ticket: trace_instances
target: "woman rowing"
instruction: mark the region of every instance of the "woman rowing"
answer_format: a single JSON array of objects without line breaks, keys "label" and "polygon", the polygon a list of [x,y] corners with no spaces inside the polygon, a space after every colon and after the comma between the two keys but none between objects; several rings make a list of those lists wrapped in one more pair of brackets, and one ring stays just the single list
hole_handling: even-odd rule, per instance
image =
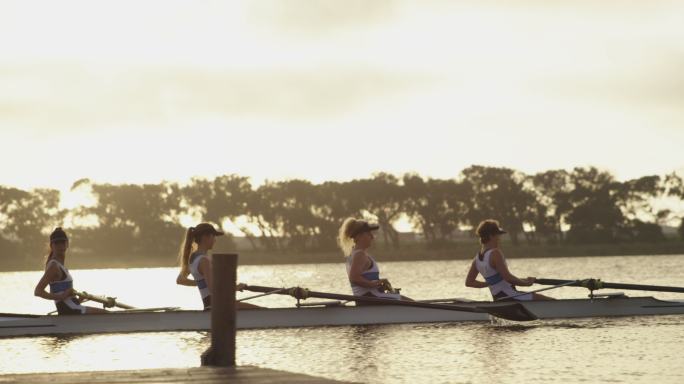
[{"label": "woman rowing", "polygon": [[[347,218],[339,229],[338,244],[346,256],[346,267],[353,294],[359,296],[400,300],[412,300],[394,291],[387,279],[381,279],[379,266],[375,260],[367,251],[371,246],[374,238],[372,231],[379,229],[377,225],[369,224],[367,221]],[[370,304],[358,300],[355,305]]]},{"label": "woman rowing", "polygon": [[[86,314],[107,312],[106,310],[93,307],[83,306],[77,298],[76,293],[73,287],[73,279],[65,265],[66,263],[66,252],[69,246],[68,236],[62,228],[58,227],[50,234],[50,251],[47,258],[45,266],[45,271],[35,288],[34,295],[45,299],[54,301],[59,315]],[[49,285],[50,291],[49,293],[44,289]]]},{"label": "woman rowing", "polygon": [[[205,310],[209,310],[211,306],[212,266],[209,251],[213,248],[217,236],[222,236],[224,233],[215,229],[214,226],[208,223],[202,223],[194,227],[190,227],[187,231],[181,247],[180,258],[180,272],[177,278],[176,283],[180,285],[191,286],[196,286],[199,290]],[[246,303],[236,302],[236,308],[259,308],[259,306]],[[238,284],[235,290],[242,290],[245,284]],[[192,279],[187,277],[192,274]]]},{"label": "woman rowing", "polygon": [[[475,257],[466,278],[465,286],[476,288],[489,288],[494,300],[518,300],[522,301],[539,300],[552,300],[552,298],[536,293],[528,293],[517,291],[516,286],[531,286],[535,281],[534,276],[523,279],[518,278],[509,271],[505,257],[499,248],[501,235],[506,233],[496,220],[485,220],[479,224],[476,231],[481,244],[481,250]],[[476,280],[478,273],[485,277],[485,282]]]}]

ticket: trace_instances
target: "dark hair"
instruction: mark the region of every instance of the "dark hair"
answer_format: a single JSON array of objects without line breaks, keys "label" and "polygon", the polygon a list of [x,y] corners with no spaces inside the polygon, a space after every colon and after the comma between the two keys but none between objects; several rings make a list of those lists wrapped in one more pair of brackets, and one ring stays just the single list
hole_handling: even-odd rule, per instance
[{"label": "dark hair", "polygon": [[47,265],[47,262],[51,259],[52,255],[52,251],[51,244],[55,242],[62,241],[67,241],[69,240],[67,235],[65,231],[60,227],[56,227],[53,231],[49,236],[50,242],[48,249],[48,253],[46,257],[45,262]]},{"label": "dark hair", "polygon": [[68,241],[68,237],[66,233],[61,227],[56,227],[50,235],[50,241],[51,243],[59,241]]}]

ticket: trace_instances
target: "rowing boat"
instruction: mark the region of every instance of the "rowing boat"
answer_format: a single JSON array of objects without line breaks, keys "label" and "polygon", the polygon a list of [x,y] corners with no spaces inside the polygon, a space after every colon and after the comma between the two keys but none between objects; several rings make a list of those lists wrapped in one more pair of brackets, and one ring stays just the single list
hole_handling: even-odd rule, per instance
[{"label": "rowing boat", "polygon": [[[327,301],[299,307],[244,309],[237,311],[236,319],[237,329],[251,329],[386,324],[491,321],[492,317],[484,311],[467,311],[422,307],[391,305],[371,305],[357,306],[339,301]],[[0,314],[0,337],[137,332],[204,331],[210,330],[210,313],[206,311],[161,309],[157,310],[126,310],[101,314],[73,316],[13,314]],[[564,299],[552,301],[521,302],[525,309],[539,319],[579,318],[660,315],[684,315],[684,301],[662,300],[651,297],[628,297],[622,294],[595,296],[590,299]],[[442,304],[461,308],[465,307],[484,310],[511,305],[504,302],[450,301]]]}]

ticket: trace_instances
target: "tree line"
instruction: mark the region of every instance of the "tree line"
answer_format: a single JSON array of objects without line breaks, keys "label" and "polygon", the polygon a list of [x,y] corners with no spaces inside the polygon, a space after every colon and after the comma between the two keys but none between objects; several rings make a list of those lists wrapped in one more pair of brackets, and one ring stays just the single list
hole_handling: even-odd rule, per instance
[{"label": "tree line", "polygon": [[679,212],[655,209],[651,203],[655,198],[667,197],[684,200],[684,184],[677,174],[647,176],[622,182],[606,171],[591,167],[546,171],[530,175],[508,168],[473,165],[465,169],[453,179],[428,178],[411,173],[398,176],[381,172],[368,178],[341,182],[331,181],[315,184],[305,180],[268,181],[257,187],[246,177],[232,174],[212,178],[194,178],[186,183],[164,182],[157,184],[119,184],[97,183],[84,179],[74,182],[72,189],[91,195],[94,203],[70,209],[60,209],[60,192],[52,189],[23,190],[0,186],[0,251],[4,257],[25,257],[30,260],[47,248],[47,233],[56,226],[68,222],[73,246],[96,257],[129,254],[145,256],[176,253],[185,228],[180,225],[181,217],[188,216],[220,225],[229,221],[237,225],[253,248],[268,251],[306,252],[335,249],[337,231],[343,219],[350,216],[371,218],[380,225],[380,242],[388,247],[400,248],[402,241],[396,225],[399,221],[408,219],[427,246],[447,246],[466,230],[475,226],[483,219],[494,218],[500,221],[514,244],[648,242],[664,241],[661,224],[679,219],[679,233],[684,239],[684,223]]}]

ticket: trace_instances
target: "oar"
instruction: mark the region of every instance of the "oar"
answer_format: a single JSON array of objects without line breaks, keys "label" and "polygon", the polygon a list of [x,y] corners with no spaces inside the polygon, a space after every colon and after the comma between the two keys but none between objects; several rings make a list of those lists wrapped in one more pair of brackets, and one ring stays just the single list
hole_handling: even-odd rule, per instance
[{"label": "oar", "polygon": [[576,281],[567,281],[567,282],[555,285],[548,287],[535,290],[527,292],[523,292],[516,294],[512,296],[502,297],[494,300],[495,302],[513,299],[514,298],[526,295],[554,289],[566,286],[573,286],[575,282]]},{"label": "oar", "polygon": [[260,294],[247,297],[236,300],[237,302],[241,302],[253,299],[270,295],[279,293],[288,289],[289,288],[279,288],[281,289],[276,289],[272,291],[263,293]]},{"label": "oar", "polygon": [[81,298],[89,300],[103,304],[104,308],[117,307],[127,309],[137,309],[134,307],[117,301],[116,297],[110,297],[94,295],[88,293],[84,291],[82,292],[76,291],[75,294]]},{"label": "oar", "polygon": [[311,291],[305,288],[297,287],[284,289],[251,285],[243,288],[250,291],[267,293],[277,291],[277,294],[289,295],[301,300],[311,297],[327,299],[352,301],[379,304],[407,306],[433,309],[450,310],[478,313],[486,313],[509,320],[520,321],[524,321],[537,320],[536,316],[527,310],[524,306],[519,303],[504,303],[491,306],[463,306],[448,304],[438,304],[415,301],[400,300],[381,298],[330,293]]},{"label": "oar", "polygon": [[651,285],[628,284],[624,283],[616,283],[604,282],[599,279],[569,280],[551,279],[542,278],[534,280],[536,284],[547,285],[554,285],[567,284],[567,286],[583,287],[593,291],[606,288],[615,289],[652,291],[667,292],[673,292],[684,293],[684,287],[661,286]]},{"label": "oar", "polygon": [[180,310],[180,307],[155,307],[151,308],[140,308],[128,309],[124,309],[120,311],[116,311],[116,313],[129,313],[150,312],[174,312]]}]

